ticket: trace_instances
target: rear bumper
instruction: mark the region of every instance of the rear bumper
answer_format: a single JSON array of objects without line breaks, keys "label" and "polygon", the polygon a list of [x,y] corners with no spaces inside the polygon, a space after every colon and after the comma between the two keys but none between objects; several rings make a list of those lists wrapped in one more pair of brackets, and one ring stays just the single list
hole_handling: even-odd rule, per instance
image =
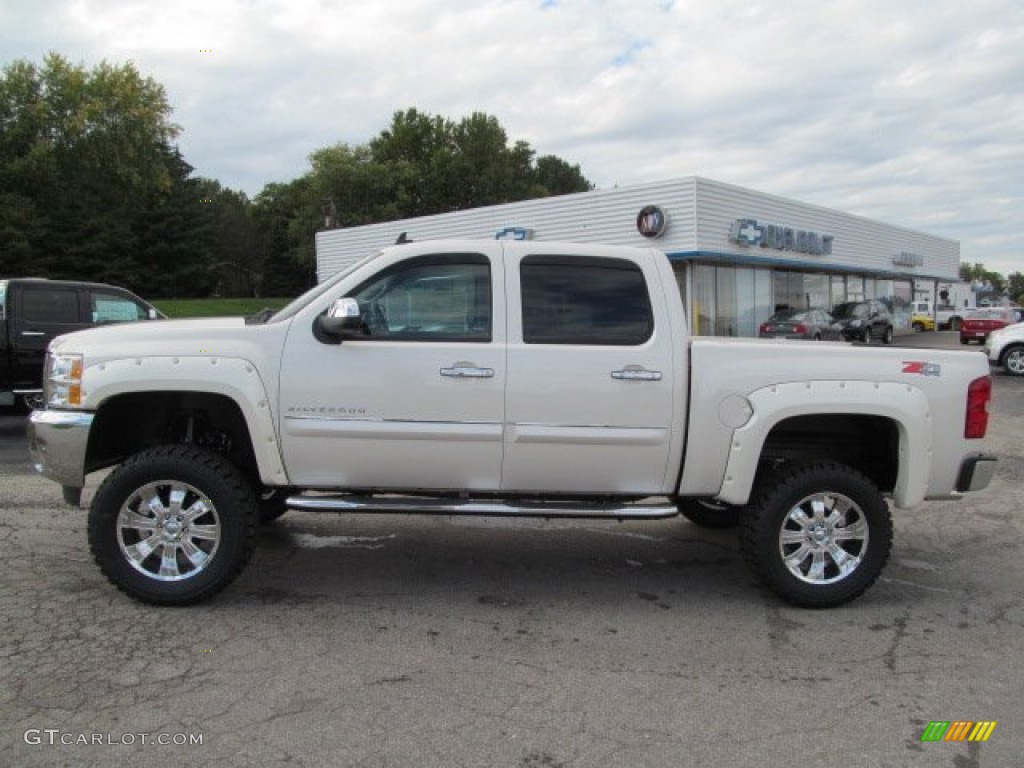
[{"label": "rear bumper", "polygon": [[982,490],[988,486],[995,472],[997,457],[986,454],[975,454],[964,459],[961,465],[956,487],[956,492],[970,492]]},{"label": "rear bumper", "polygon": [[28,426],[28,438],[29,450],[34,468],[44,476],[66,487],[81,488],[84,484],[84,470],[89,434],[94,415],[90,413],[42,410],[31,413]]}]

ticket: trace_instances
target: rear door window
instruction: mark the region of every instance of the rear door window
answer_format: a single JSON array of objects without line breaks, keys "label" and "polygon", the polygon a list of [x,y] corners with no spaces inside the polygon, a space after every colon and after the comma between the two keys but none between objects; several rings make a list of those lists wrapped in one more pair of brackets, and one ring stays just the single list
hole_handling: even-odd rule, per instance
[{"label": "rear door window", "polygon": [[522,295],[523,341],[528,344],[558,344],[631,346],[644,344],[653,334],[653,313],[646,283],[640,267],[629,260],[581,256],[526,256],[519,265]]}]

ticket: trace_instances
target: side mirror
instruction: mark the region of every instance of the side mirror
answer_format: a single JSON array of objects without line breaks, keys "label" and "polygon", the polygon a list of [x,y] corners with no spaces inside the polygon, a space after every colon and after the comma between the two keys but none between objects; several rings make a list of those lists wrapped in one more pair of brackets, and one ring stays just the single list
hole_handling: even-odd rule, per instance
[{"label": "side mirror", "polygon": [[360,332],[363,324],[358,301],[353,298],[346,297],[335,300],[326,313],[317,317],[317,328],[324,336],[338,341],[356,334]]}]

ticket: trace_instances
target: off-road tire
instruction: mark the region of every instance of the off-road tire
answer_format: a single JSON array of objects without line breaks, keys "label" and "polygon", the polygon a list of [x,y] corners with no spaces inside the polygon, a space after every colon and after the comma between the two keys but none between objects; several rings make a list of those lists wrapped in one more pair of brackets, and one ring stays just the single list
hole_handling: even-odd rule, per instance
[{"label": "off-road tire", "polygon": [[859,597],[877,580],[890,554],[893,532],[891,515],[888,504],[872,481],[856,470],[836,462],[823,461],[796,465],[763,479],[755,497],[742,516],[741,548],[746,562],[760,581],[785,601],[801,607],[821,608],[837,606]]},{"label": "off-road tire", "polygon": [[95,493],[88,517],[88,536],[92,554],[104,574],[118,589],[143,602],[161,605],[185,605],[205,600],[229,585],[239,574],[254,551],[258,503],[248,480],[235,466],[216,453],[188,445],[164,445],[144,451],[127,460],[109,474]]}]

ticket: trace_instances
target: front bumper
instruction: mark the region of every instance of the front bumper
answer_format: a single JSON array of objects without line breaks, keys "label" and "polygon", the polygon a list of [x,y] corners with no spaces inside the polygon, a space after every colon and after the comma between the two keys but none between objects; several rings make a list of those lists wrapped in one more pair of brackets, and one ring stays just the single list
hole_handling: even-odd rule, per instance
[{"label": "front bumper", "polygon": [[995,456],[987,454],[975,454],[965,458],[962,462],[956,485],[956,492],[970,492],[982,490],[988,486],[995,472],[997,460]]},{"label": "front bumper", "polygon": [[81,488],[84,484],[84,469],[90,429],[94,418],[93,413],[47,410],[37,410],[31,414],[28,426],[28,438],[29,450],[34,468],[44,476],[68,488]]}]

